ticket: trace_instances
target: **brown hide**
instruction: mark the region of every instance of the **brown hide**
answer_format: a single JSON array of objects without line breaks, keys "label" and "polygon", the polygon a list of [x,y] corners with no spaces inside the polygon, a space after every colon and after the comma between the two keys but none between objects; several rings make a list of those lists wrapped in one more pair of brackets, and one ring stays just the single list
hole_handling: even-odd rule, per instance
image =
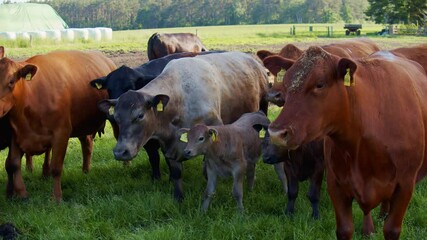
[{"label": "brown hide", "polygon": [[154,33],[149,39],[147,46],[147,52],[149,60],[160,58],[173,53],[188,52],[196,52],[209,51],[203,45],[199,38],[195,35],[191,33],[172,33],[168,34],[164,33]]},{"label": "brown hide", "polygon": [[406,58],[419,63],[425,70],[427,73],[427,44],[422,44],[417,46],[411,47],[406,47],[394,49],[389,52],[391,52],[396,55],[402,57]]},{"label": "brown hide", "polygon": [[88,85],[91,80],[104,76],[116,68],[114,63],[99,52],[57,51],[44,55],[38,55],[30,58],[23,62],[15,62],[6,58],[0,59],[0,99],[4,100],[0,106],[8,115],[13,131],[10,155],[6,163],[6,169],[8,173],[8,195],[15,193],[22,197],[26,197],[27,193],[22,178],[20,167],[21,158],[24,153],[32,155],[43,153],[52,147],[52,161],[51,172],[54,178],[54,196],[56,200],[61,200],[61,194],[60,178],[69,137],[78,137],[82,144],[83,154],[90,157],[92,146],[91,135],[103,129],[105,122],[105,116],[97,109],[97,102],[108,97],[106,91],[99,91]]},{"label": "brown hide", "polygon": [[[359,58],[367,56],[375,52],[380,50],[378,46],[371,40],[366,38],[362,38],[354,40],[353,39],[341,41],[322,46],[321,47],[327,52],[336,55],[340,57],[355,58]],[[267,94],[267,100],[279,106],[283,106],[284,102],[283,96],[281,95],[282,85],[282,79],[277,79],[275,78],[273,83]],[[277,55],[281,56],[288,59],[296,60],[305,52],[301,50],[293,44],[286,44]],[[269,56],[276,55],[276,54],[263,50],[257,52],[258,57],[262,60]],[[281,69],[279,68],[271,71],[272,74],[276,76]],[[268,68],[272,67],[266,66]]]},{"label": "brown hide", "polygon": [[[358,60],[352,60],[331,55],[316,46],[308,49],[301,58],[295,62],[275,56],[270,58],[270,65],[283,67],[288,69],[283,82],[286,99],[284,107],[275,121],[270,125],[269,132],[273,143],[289,148],[295,148],[307,142],[329,136],[325,144],[325,160],[327,168],[327,184],[330,197],[334,206],[337,226],[336,233],[338,239],[351,239],[354,228],[352,217],[352,199],[356,200],[365,215],[365,219],[370,219],[370,211],[383,202],[390,202],[389,214],[385,220],[383,228],[385,239],[399,239],[402,221],[413,192],[418,173],[427,156],[425,152],[427,115],[427,77],[420,65],[386,52],[379,52]],[[344,86],[344,79],[347,72],[353,86]],[[368,228],[373,230],[374,226],[371,221]]]}]

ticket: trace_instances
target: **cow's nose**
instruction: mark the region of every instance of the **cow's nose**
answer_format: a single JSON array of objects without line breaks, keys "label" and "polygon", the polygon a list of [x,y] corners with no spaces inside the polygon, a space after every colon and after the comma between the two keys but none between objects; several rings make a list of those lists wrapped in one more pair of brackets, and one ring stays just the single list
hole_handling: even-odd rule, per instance
[{"label": "cow's nose", "polygon": [[184,153],[185,158],[190,158],[192,154],[192,151],[187,149],[186,150],[185,148]]},{"label": "cow's nose", "polygon": [[125,149],[114,149],[113,152],[116,160],[130,160],[131,158],[131,156],[129,150]]},{"label": "cow's nose", "polygon": [[289,139],[292,133],[292,132],[289,128],[285,128],[280,130],[272,130],[270,127],[269,131],[270,139],[273,144],[286,147],[288,144]]}]

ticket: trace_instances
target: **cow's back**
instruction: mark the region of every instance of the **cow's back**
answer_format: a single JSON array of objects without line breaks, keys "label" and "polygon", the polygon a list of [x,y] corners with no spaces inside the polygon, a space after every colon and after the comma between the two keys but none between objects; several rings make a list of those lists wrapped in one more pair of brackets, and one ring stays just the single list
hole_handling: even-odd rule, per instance
[{"label": "cow's back", "polygon": [[[152,92],[161,93],[172,93],[170,104],[179,105],[178,109],[182,109],[182,117],[190,122],[201,117],[214,109],[216,114],[219,114],[224,124],[230,123],[236,120],[244,113],[258,111],[261,99],[265,93],[267,88],[267,76],[262,66],[249,55],[237,52],[212,54],[174,60],[169,63],[159,77],[151,82],[141,90],[148,93]],[[175,102],[173,98],[181,100]]]},{"label": "cow's back", "polygon": [[89,85],[90,81],[99,77],[104,76],[116,68],[113,62],[98,52],[62,51],[57,51],[44,55],[40,55],[30,58],[25,62],[37,65],[38,71],[32,80],[21,84],[28,84],[25,99],[21,98],[34,114],[51,129],[67,120],[72,128],[72,136],[81,136],[93,133],[95,126],[99,126],[105,119],[97,107],[97,102],[103,99],[107,98],[107,92],[96,90]]},{"label": "cow's back", "polygon": [[427,73],[427,44],[423,44],[413,47],[406,47],[394,49],[389,52],[393,52],[392,53],[397,55],[411,60],[419,63],[424,69]]}]

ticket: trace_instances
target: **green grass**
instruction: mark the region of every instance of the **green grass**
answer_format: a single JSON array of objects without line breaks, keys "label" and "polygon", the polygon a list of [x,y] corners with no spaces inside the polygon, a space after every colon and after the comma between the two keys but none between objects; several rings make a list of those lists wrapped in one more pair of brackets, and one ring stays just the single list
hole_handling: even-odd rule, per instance
[{"label": "green grass", "polygon": [[[290,29],[294,24],[277,24],[275,25],[245,25],[223,26],[193,27],[183,28],[151,29],[120,31],[113,32],[113,40],[104,42],[94,42],[90,41],[84,42],[57,42],[46,40],[38,40],[31,43],[22,40],[10,41],[0,40],[0,45],[6,46],[6,52],[9,57],[28,57],[37,54],[44,53],[59,49],[76,49],[80,50],[95,49],[107,52],[117,52],[146,51],[148,38],[155,32],[171,33],[174,32],[186,32],[197,33],[208,49],[237,50],[254,52],[267,46],[276,45],[276,49],[287,43],[304,44],[315,42],[318,44],[326,44],[341,39],[354,38],[354,35],[348,36],[344,34],[343,24],[295,24],[297,34],[294,36],[290,34]],[[375,33],[381,30],[384,26],[375,24],[363,24],[362,36],[367,36],[374,39],[385,49],[427,42],[427,37],[406,36],[390,37],[384,37],[376,36]],[[334,32],[333,37],[327,37],[326,32],[326,26],[333,26]],[[313,26],[313,33],[309,33],[309,26]]]},{"label": "green grass", "polygon": [[[80,145],[76,139],[70,140],[64,167],[62,183],[64,201],[59,204],[52,201],[52,179],[45,180],[41,178],[42,156],[35,157],[35,171],[31,173],[24,170],[24,178],[30,197],[26,203],[16,199],[8,200],[3,197],[0,201],[0,222],[12,222],[21,230],[21,239],[243,239],[335,239],[335,221],[333,209],[326,191],[326,185],[322,186],[320,209],[321,219],[317,221],[312,220],[310,203],[306,197],[308,182],[301,184],[299,197],[296,204],[296,214],[292,218],[283,214],[286,200],[272,166],[259,162],[257,169],[257,178],[253,192],[244,191],[245,214],[239,215],[236,211],[236,205],[231,195],[232,182],[228,180],[219,181],[215,197],[207,214],[202,214],[200,210],[201,198],[206,182],[202,175],[201,157],[184,163],[184,189],[186,197],[183,203],[177,204],[172,197],[172,186],[168,180],[168,170],[163,160],[161,161],[162,177],[160,181],[151,181],[150,168],[146,154],[142,151],[127,168],[113,158],[112,150],[116,141],[113,136],[109,127],[104,136],[95,139],[91,173],[83,174],[81,170],[82,163]],[[309,35],[295,36],[287,35],[290,25],[259,25],[255,26],[229,26],[143,30],[114,32],[113,41],[97,43],[73,43],[35,42],[30,46],[20,42],[0,43],[5,46],[8,56],[21,58],[58,49],[94,49],[117,52],[145,51],[148,38],[154,32],[197,32],[208,48],[247,51],[255,51],[261,49],[279,49],[283,44],[291,42],[303,47],[316,44],[326,44],[337,39],[348,38],[338,32],[341,25],[334,26],[337,38],[329,38]],[[417,187],[405,218],[401,239],[424,239],[427,235],[427,184],[424,180]],[[385,49],[427,42],[427,37],[373,37]],[[355,239],[363,239],[360,233],[363,216],[358,206],[354,204]],[[382,221],[375,218],[378,214],[378,208],[373,213],[377,233],[368,239],[383,239],[382,228]],[[5,192],[6,172],[1,165],[0,192]],[[365,26],[362,33],[379,31],[382,27],[378,25]],[[273,120],[279,112],[279,108],[271,108],[269,117]],[[8,151],[0,151],[0,159],[5,159]]]},{"label": "green grass", "polygon": [[[296,214],[292,218],[283,214],[286,200],[272,166],[260,162],[257,166],[257,176],[254,191],[249,193],[245,187],[244,198],[245,213],[241,215],[236,212],[236,205],[231,195],[232,181],[228,179],[219,181],[216,194],[206,215],[200,211],[201,198],[206,182],[202,175],[202,162],[201,157],[184,162],[184,188],[186,197],[182,204],[175,203],[172,196],[172,186],[168,180],[168,170],[162,158],[161,164],[162,176],[160,181],[151,181],[150,168],[145,152],[141,152],[131,165],[126,167],[114,159],[112,152],[115,142],[110,127],[104,136],[95,139],[91,173],[83,174],[81,170],[81,153],[79,143],[75,138],[70,140],[62,177],[63,203],[57,204],[51,198],[52,179],[45,180],[41,178],[42,155],[35,158],[35,171],[32,173],[24,171],[23,175],[30,197],[27,202],[4,199],[0,201],[0,222],[13,222],[22,232],[20,239],[201,239],[331,239],[335,239],[335,224],[333,208],[326,192],[326,185],[322,186],[320,209],[321,218],[317,221],[312,220],[310,203],[306,197],[308,182],[302,183],[296,205]],[[422,181],[417,187],[405,218],[401,239],[421,239],[427,235],[427,211],[425,207],[427,203],[427,183]],[[355,239],[362,239],[361,233],[362,213],[354,203]],[[383,239],[382,230],[382,221],[374,218],[377,233],[369,239]],[[5,192],[5,169],[0,169],[3,175],[0,191]],[[279,111],[278,107],[273,107],[269,118],[274,118]],[[0,156],[3,160],[6,156],[6,151],[1,151]],[[374,209],[373,217],[378,216],[378,209]]]}]

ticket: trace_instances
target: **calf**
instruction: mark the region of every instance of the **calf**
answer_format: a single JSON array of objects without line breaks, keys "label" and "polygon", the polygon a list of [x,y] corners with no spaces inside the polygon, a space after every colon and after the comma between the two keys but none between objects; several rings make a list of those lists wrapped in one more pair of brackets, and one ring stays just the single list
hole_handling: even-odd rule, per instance
[{"label": "calf", "polygon": [[172,33],[168,34],[164,33],[155,33],[148,39],[147,50],[147,54],[150,61],[157,58],[163,57],[170,54],[184,52],[199,52],[208,51],[208,49],[204,46],[199,38],[195,35],[191,33]]},{"label": "calf", "polygon": [[264,63],[268,69],[285,68],[287,72],[283,80],[285,104],[279,116],[269,125],[269,131],[272,142],[286,148],[293,149],[308,142],[325,138],[325,160],[327,171],[327,188],[335,210],[336,222],[336,234],[338,239],[352,239],[354,228],[352,214],[352,201],[356,200],[363,212],[368,224],[363,226],[364,233],[369,234],[375,230],[370,215],[373,208],[384,202],[389,203],[389,213],[384,222],[383,230],[385,239],[398,239],[400,235],[404,216],[413,193],[415,184],[427,169],[427,150],[426,146],[427,136],[427,77],[423,68],[418,64],[389,53],[379,52],[360,59],[341,58],[330,54],[317,47],[311,47],[296,61],[274,56],[264,59]]},{"label": "calf", "polygon": [[243,179],[246,172],[248,187],[251,192],[253,188],[255,177],[255,167],[261,153],[261,142],[258,136],[258,132],[253,129],[253,125],[268,125],[269,121],[263,112],[255,112],[243,114],[238,120],[231,124],[219,126],[209,126],[202,124],[198,124],[189,129],[181,129],[182,134],[181,138],[185,143],[188,134],[188,143],[185,148],[184,153],[186,158],[192,158],[199,155],[204,155],[208,181],[204,196],[202,207],[203,211],[207,211],[215,190],[218,176],[223,177],[233,176],[233,189],[232,193],[237,203],[238,210],[243,211]]},{"label": "calf", "polygon": [[[287,195],[288,197],[288,201],[285,213],[288,214],[294,214],[294,209],[295,201],[298,195],[299,183],[306,180],[310,180],[310,185],[308,195],[312,208],[312,216],[315,220],[319,218],[318,204],[320,199],[320,194],[323,178],[325,166],[324,167],[323,141],[315,141],[305,144],[294,150],[290,150],[271,144],[268,131],[262,141],[262,157],[264,162],[268,164],[277,164],[283,161],[283,169],[287,177],[288,189]],[[263,126],[263,128],[268,130],[268,126]],[[280,172],[278,175],[279,179],[281,178]]]},{"label": "calf", "polygon": [[103,112],[112,114],[120,129],[118,141],[113,151],[116,159],[121,160],[129,160],[135,157],[142,146],[150,139],[155,139],[159,141],[166,159],[170,166],[170,172],[175,188],[174,195],[176,200],[181,200],[183,196],[182,185],[182,164],[178,160],[182,160],[184,147],[177,137],[177,131],[181,128],[188,128],[198,123],[209,125],[227,124],[237,120],[243,113],[257,111],[261,109],[266,113],[268,104],[264,98],[267,88],[267,75],[262,65],[248,54],[236,52],[226,52],[197,56],[193,58],[181,58],[170,62],[159,76],[144,87],[136,91],[128,91],[115,100],[102,101],[99,105]]},{"label": "calf", "polygon": [[24,153],[30,155],[41,154],[52,148],[52,162],[50,170],[54,180],[53,195],[56,201],[60,201],[62,197],[61,180],[64,160],[69,137],[78,137],[82,144],[84,158],[86,162],[90,162],[93,144],[91,135],[103,130],[105,123],[105,116],[97,109],[97,102],[107,98],[107,91],[97,91],[89,86],[90,80],[103,76],[115,69],[114,63],[99,52],[61,51],[56,51],[43,55],[38,55],[21,62],[16,62],[6,58],[0,59],[0,117],[4,117],[7,113],[12,129],[12,139],[8,157],[6,161],[6,170],[8,174],[7,192],[8,196],[15,194],[21,197],[26,197],[27,193],[21,172],[21,159]]}]

